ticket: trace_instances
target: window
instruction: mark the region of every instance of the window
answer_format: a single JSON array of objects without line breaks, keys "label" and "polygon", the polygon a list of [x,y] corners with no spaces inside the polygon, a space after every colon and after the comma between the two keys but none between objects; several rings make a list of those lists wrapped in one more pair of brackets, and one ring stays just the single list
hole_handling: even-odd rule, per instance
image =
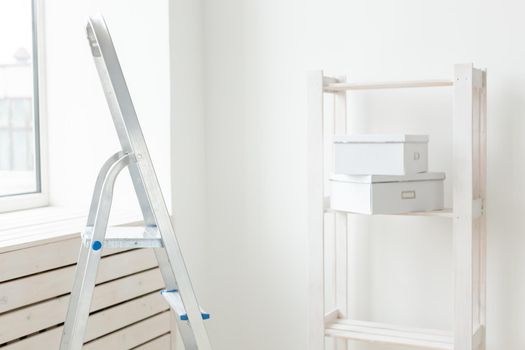
[{"label": "window", "polygon": [[43,186],[43,180],[40,143],[41,119],[39,104],[39,69],[37,30],[38,25],[37,17],[36,0],[1,0],[0,5],[0,211],[7,211],[44,205],[46,201]]}]

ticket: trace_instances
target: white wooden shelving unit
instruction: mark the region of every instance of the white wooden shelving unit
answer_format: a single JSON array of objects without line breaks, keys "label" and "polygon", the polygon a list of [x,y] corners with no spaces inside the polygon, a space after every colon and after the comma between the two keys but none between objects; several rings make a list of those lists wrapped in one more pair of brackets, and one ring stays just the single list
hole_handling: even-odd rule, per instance
[{"label": "white wooden shelving unit", "polygon": [[[348,350],[347,340],[403,345],[414,348],[452,350],[485,350],[485,265],[486,235],[484,205],[486,182],[486,71],[474,68],[471,63],[454,65],[454,78],[449,80],[435,80],[371,83],[349,83],[345,79],[324,76],[322,71],[310,72],[308,80],[308,202],[310,254],[309,350],[325,350],[327,337],[335,338],[333,348],[339,350]],[[326,177],[331,172],[326,157],[328,143],[326,137],[345,134],[347,129],[347,93],[356,90],[422,88],[428,87],[452,88],[454,92],[453,125],[453,173],[447,175],[452,181],[452,208],[441,211],[410,213],[404,215],[445,217],[453,221],[454,271],[454,316],[453,329],[448,332],[437,330],[419,329],[355,320],[348,313],[348,234],[348,213],[331,211],[325,189]],[[333,286],[336,308],[332,310],[325,310],[325,235],[331,235],[335,242],[332,262],[328,265],[335,268]],[[333,115],[325,115],[323,105],[327,94],[334,94]],[[324,130],[325,118],[333,118],[333,131]],[[333,230],[325,229],[325,220],[334,220]]]}]

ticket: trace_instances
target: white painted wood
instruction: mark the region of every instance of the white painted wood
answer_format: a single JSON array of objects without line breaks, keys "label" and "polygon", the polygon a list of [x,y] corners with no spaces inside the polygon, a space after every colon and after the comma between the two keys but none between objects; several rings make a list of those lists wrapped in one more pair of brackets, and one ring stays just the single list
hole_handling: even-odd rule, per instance
[{"label": "white painted wood", "polygon": [[167,334],[162,336],[148,342],[142,345],[135,348],[133,349],[136,350],[166,350],[170,349],[170,336],[171,335]]},{"label": "white painted wood", "polygon": [[324,91],[329,92],[335,92],[353,90],[387,89],[410,88],[437,87],[444,87],[453,86],[453,81],[444,79],[445,80],[431,80],[409,81],[382,82],[370,83],[327,83],[324,87]]},{"label": "white painted wood", "polygon": [[[142,301],[126,305],[121,308],[122,312],[129,313],[129,323],[133,323],[133,313],[142,307],[149,308],[158,308],[157,295],[163,300],[159,303],[164,307],[159,312],[169,308],[157,291],[164,286],[159,271],[155,269],[122,278],[97,286],[94,293],[91,312],[97,311],[141,296],[145,294],[154,292],[155,296]],[[6,324],[10,327],[0,327],[0,344],[19,338],[62,323],[65,317],[70,294],[28,306],[0,315],[0,324]]]},{"label": "white painted wood", "polygon": [[[79,236],[66,239],[60,241],[37,245],[21,249],[9,251],[0,254],[0,266],[3,266],[0,270],[0,282],[1,282],[54,269],[68,265],[75,264],[78,257],[78,252],[81,242]],[[124,252],[124,249],[103,250],[102,257]]]},{"label": "white painted wood", "polygon": [[[344,318],[348,316],[348,239],[347,241],[348,229],[347,214],[342,212],[335,212],[334,217],[335,221],[334,225],[335,233],[335,303],[336,307],[339,311],[339,316]],[[333,132],[335,136],[345,135],[347,132],[347,107],[346,92],[334,93],[334,125]],[[337,339],[335,342],[335,350],[348,350],[348,345],[346,339]],[[341,77],[338,79],[341,83],[346,81],[346,77]]]},{"label": "white painted wood", "polygon": [[480,255],[479,262],[480,266],[479,273],[480,276],[479,281],[479,307],[480,311],[479,320],[482,331],[479,341],[479,350],[485,350],[486,344],[485,334],[486,320],[486,247],[487,243],[486,220],[485,207],[487,176],[487,120],[487,80],[486,71],[483,71],[482,86],[480,102],[481,103],[480,114],[480,146],[479,150],[480,154],[480,197],[482,202],[482,206],[479,230],[480,234]]},{"label": "white painted wood", "polygon": [[[126,349],[146,343],[150,340],[169,332],[169,311],[164,312],[156,315],[92,341],[84,345],[83,349],[99,350],[118,349]],[[60,342],[60,338],[63,327],[60,326],[17,342],[8,345],[3,349],[8,350],[23,350],[46,349],[58,349]],[[105,322],[109,320],[101,318],[90,318],[90,322]],[[100,336],[104,335],[103,332]]]},{"label": "white painted wood", "polygon": [[454,107],[453,130],[453,161],[454,165],[453,178],[453,204],[455,216],[453,226],[453,233],[455,264],[455,289],[454,350],[472,350],[473,318],[473,235],[472,209],[473,189],[473,100],[473,68],[471,64],[455,65]]},{"label": "white painted wood", "polygon": [[324,202],[323,153],[323,73],[319,71],[309,72],[308,81],[308,180],[308,214],[309,258],[309,290],[308,325],[308,350],[324,350],[324,248],[323,227],[324,215],[323,206]]},{"label": "white painted wood", "polygon": [[[90,318],[86,340],[94,339],[113,330],[119,329],[168,308],[157,290],[162,287],[163,282],[158,269],[148,271],[101,285],[96,288],[92,306],[93,311],[99,310],[112,305],[119,305],[94,314]],[[13,324],[12,328],[2,333],[2,341],[16,332],[25,332],[24,335],[32,333],[43,326],[48,327],[54,324],[60,324],[64,320],[68,296],[62,298],[58,298],[58,302],[54,302],[55,299],[32,306],[28,313],[24,313],[23,309],[17,310],[17,314],[11,317],[10,313],[0,316],[0,323]],[[40,348],[53,349],[58,348],[62,327],[60,326],[12,343],[5,348],[10,350],[33,349]],[[139,295],[149,294],[141,299]],[[123,304],[119,304],[127,300],[132,300]],[[24,316],[30,318],[23,321]],[[52,307],[58,307],[55,312]],[[9,319],[3,319],[5,315]],[[18,319],[19,323],[15,323]]]},{"label": "white painted wood", "polygon": [[[28,241],[18,245],[19,239],[11,240],[1,233],[0,238],[6,244],[0,248],[0,310],[0,347],[7,350],[57,349],[59,343],[71,285],[72,275],[80,244],[79,234],[70,234],[37,241]],[[167,310],[168,306],[158,291],[165,287],[152,250],[104,250],[104,263],[99,270],[99,283],[95,289],[90,318],[87,330],[87,341],[106,335],[105,339],[116,339],[123,336],[127,337],[139,330],[129,327]],[[167,330],[160,334],[155,330],[152,334],[148,328],[132,345],[137,346],[145,345],[152,339],[159,338],[148,346],[164,344],[166,337],[171,337],[170,333],[171,323],[168,321]],[[44,221],[48,220],[53,221],[53,212],[42,211],[42,217],[33,219]],[[105,349],[105,341],[92,345],[96,349]],[[19,221],[13,212],[13,224]]]},{"label": "white painted wood", "polygon": [[446,208],[442,210],[429,211],[421,212],[414,212],[399,214],[395,214],[397,215],[410,216],[423,216],[438,217],[449,218],[453,218],[454,216],[453,210],[450,208]]},{"label": "white painted wood", "polygon": [[347,320],[339,320],[327,326],[326,335],[338,338],[357,340],[385,344],[391,344],[409,346],[427,349],[453,350],[453,338],[451,333],[438,330],[431,330],[387,325],[378,323],[370,322]]},{"label": "white painted wood", "polygon": [[86,332],[85,341],[89,341],[102,335],[111,333],[121,328],[155,315],[169,310],[168,306],[158,292],[155,292],[129,301],[123,304],[117,305],[90,316]]},{"label": "white painted wood", "polygon": [[170,312],[166,311],[156,316],[147,319],[106,336],[95,340],[84,345],[83,349],[87,350],[128,349],[143,344],[149,340],[167,333],[170,331]]},{"label": "white painted wood", "polygon": [[[473,70],[473,91],[472,126],[472,147],[473,151],[472,158],[472,165],[473,171],[472,178],[473,184],[472,189],[475,206],[473,204],[472,217],[473,222],[472,241],[472,267],[473,289],[472,301],[473,305],[473,330],[477,329],[480,325],[480,273],[481,243],[480,220],[478,219],[481,214],[480,181],[480,119],[480,87],[477,87],[481,80],[481,72],[477,70]],[[475,343],[473,340],[473,348],[475,348]]]},{"label": "white painted wood", "polygon": [[334,322],[338,319],[342,317],[342,316],[339,310],[337,309],[335,309],[331,311],[327,313],[326,312],[324,319],[325,325],[330,324]]},{"label": "white painted wood", "polygon": [[473,349],[476,350],[480,350],[485,348],[485,330],[484,326],[479,326],[476,330],[473,336]]},{"label": "white painted wood", "polygon": [[340,79],[333,77],[323,76],[323,85],[325,85],[325,86],[329,84],[339,83],[341,82]]},{"label": "white painted wood", "polygon": [[390,330],[403,332],[418,333],[426,335],[430,334],[438,336],[450,337],[453,333],[449,330],[447,330],[424,328],[420,328],[389,324],[385,323],[348,319],[340,319],[336,321],[342,324],[346,324],[359,327],[372,327],[376,329]]},{"label": "white painted wood", "polygon": [[[66,267],[9,281],[1,284],[0,293],[0,313],[5,312],[26,305],[64,294],[66,294],[70,291],[74,277],[75,265],[71,265]],[[102,283],[120,277],[153,268],[158,265],[152,250],[134,250],[126,253],[112,255],[103,258],[99,270],[97,277],[97,283]]]},{"label": "white painted wood", "polygon": [[61,241],[18,250],[0,254],[0,266],[3,266],[0,270],[0,282],[52,269],[66,265],[75,263],[78,256],[78,251],[80,244],[80,240],[78,237]]},{"label": "white painted wood", "polygon": [[[414,212],[395,214],[388,214],[391,215],[414,216],[425,216],[432,217],[453,218],[454,216],[453,210],[450,208],[446,208],[442,210],[427,211],[423,212]],[[331,208],[329,208],[329,205],[330,198],[325,198],[325,206],[328,206],[328,207],[325,208],[325,212],[328,213],[332,213],[338,211]]]}]

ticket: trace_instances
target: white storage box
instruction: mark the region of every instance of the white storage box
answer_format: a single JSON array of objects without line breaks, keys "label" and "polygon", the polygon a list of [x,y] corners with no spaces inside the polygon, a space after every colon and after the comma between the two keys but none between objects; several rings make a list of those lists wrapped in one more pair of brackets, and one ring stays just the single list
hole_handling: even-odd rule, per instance
[{"label": "white storage box", "polygon": [[339,136],[334,139],[335,163],[335,173],[339,174],[356,175],[365,175],[369,174],[386,175],[399,175],[412,174],[426,172],[428,167],[428,136],[424,135],[392,135],[370,134]]},{"label": "white storage box", "polygon": [[443,209],[444,203],[444,190],[443,181],[445,177],[445,173],[422,173],[416,174],[399,176],[375,175],[351,176],[345,175],[334,175],[331,179],[331,208],[335,210],[366,214],[398,214],[419,211],[430,211]]}]

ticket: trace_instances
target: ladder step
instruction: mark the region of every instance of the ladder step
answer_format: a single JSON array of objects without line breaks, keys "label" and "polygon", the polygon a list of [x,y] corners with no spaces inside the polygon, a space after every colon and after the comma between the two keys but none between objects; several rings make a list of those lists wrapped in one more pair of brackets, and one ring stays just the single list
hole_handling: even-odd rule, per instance
[{"label": "ladder step", "polygon": [[[188,316],[185,309],[180,295],[178,290],[162,290],[161,293],[167,301],[172,309],[176,312],[182,321],[188,321]],[[205,312],[201,309],[202,320],[206,320],[210,318],[210,314]]]},{"label": "ladder step", "polygon": [[[106,236],[102,244],[103,248],[159,248],[163,247],[162,239],[159,230],[155,227],[125,226],[118,227],[107,227]],[[86,242],[91,243],[92,227],[87,227],[83,234],[83,241]]]}]

